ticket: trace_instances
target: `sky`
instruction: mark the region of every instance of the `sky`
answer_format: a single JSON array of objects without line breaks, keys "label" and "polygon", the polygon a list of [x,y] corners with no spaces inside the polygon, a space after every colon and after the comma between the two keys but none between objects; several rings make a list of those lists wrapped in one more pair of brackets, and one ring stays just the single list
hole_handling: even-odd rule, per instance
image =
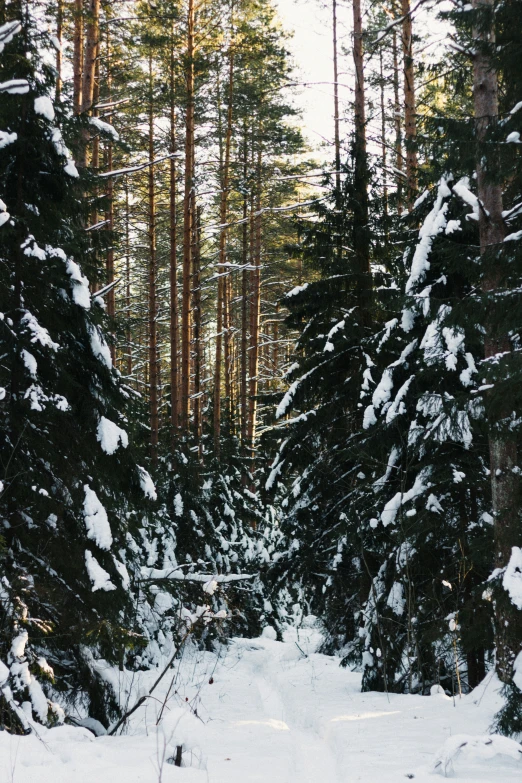
[{"label": "sky", "polygon": [[[330,144],[333,137],[333,68],[331,15],[320,0],[276,0],[284,28],[295,34],[288,46],[295,59],[299,81],[316,83],[301,87],[297,103],[302,107],[304,129],[309,142],[316,148],[325,138]],[[340,33],[346,36],[349,28],[342,22]]]},{"label": "sky", "polygon": [[[305,82],[316,82],[300,88],[297,102],[303,111],[303,122],[305,134],[310,144],[317,150],[323,139],[328,140],[330,151],[334,134],[333,121],[333,58],[331,0],[275,0],[284,28],[295,35],[289,42],[289,48],[295,60],[299,80]],[[349,131],[345,117],[351,116],[347,109],[354,80],[352,57],[343,55],[342,48],[350,50],[352,23],[350,4],[340,2],[338,7],[339,85],[341,128],[341,140]],[[415,15],[414,24],[416,32],[422,36],[424,42],[420,54],[424,60],[440,57],[448,35],[448,26],[436,19],[435,12],[451,5],[450,0],[437,0],[427,5],[436,10],[424,7]],[[324,147],[317,157],[330,160],[334,157]]]}]

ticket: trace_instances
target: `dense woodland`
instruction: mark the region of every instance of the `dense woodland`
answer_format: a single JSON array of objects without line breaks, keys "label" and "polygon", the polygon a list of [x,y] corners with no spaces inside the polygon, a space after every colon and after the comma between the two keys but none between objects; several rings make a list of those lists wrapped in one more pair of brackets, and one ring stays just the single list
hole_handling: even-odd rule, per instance
[{"label": "dense woodland", "polygon": [[[299,80],[273,0],[3,0],[0,4],[0,516],[0,724],[15,732],[29,731],[23,701],[41,722],[52,724],[88,715],[119,731],[131,705],[118,703],[108,668],[133,670],[171,665],[189,638],[206,646],[316,616],[325,630],[325,649],[363,672],[363,689],[423,694],[438,682],[448,693],[468,692],[495,667],[506,697],[496,728],[506,734],[522,731],[522,539],[521,497],[522,181],[520,125],[522,116],[522,10],[517,0],[457,2],[323,0],[331,26],[333,138],[313,151],[301,131]],[[340,33],[340,14],[350,14],[351,33]],[[429,28],[443,29],[442,43],[432,47]]]}]

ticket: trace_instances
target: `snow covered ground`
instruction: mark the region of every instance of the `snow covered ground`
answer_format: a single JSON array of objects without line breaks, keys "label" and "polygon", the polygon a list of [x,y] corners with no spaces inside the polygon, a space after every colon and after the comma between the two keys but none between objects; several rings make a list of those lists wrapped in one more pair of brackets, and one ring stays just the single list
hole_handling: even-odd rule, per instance
[{"label": "snow covered ground", "polygon": [[[470,695],[454,701],[441,693],[427,697],[360,692],[360,675],[340,668],[337,659],[316,653],[320,635],[312,629],[288,632],[283,644],[272,639],[269,628],[265,636],[253,640],[235,639],[218,654],[188,650],[154,695],[134,716],[124,736],[95,738],[87,729],[65,726],[49,730],[37,727],[38,734],[16,738],[0,732],[0,783],[353,783],[393,783],[411,778],[423,783],[441,778],[431,770],[438,751],[454,735],[484,735],[499,704],[498,684],[490,677]],[[454,763],[454,777],[463,782],[507,783],[521,780],[522,760],[502,755],[487,759],[493,746],[480,744],[478,749],[466,745]],[[158,674],[152,671],[133,678],[133,695],[145,693]],[[182,769],[166,762],[181,742],[184,746]],[[170,685],[170,693],[160,721],[156,723]]]}]

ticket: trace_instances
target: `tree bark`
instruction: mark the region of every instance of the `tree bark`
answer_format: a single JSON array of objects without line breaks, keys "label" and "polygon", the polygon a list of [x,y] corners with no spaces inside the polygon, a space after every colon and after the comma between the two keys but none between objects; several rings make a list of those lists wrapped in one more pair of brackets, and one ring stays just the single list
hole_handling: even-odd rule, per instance
[{"label": "tree bark", "polygon": [[55,96],[56,102],[59,102],[61,97],[62,83],[62,59],[63,31],[63,0],[58,0],[57,7],[57,25],[56,36],[58,43],[58,47],[56,55],[56,67],[57,75],[56,79]]},{"label": "tree bark", "polygon": [[403,211],[402,195],[403,187],[403,161],[402,144],[401,109],[399,91],[399,73],[398,58],[397,35],[394,28],[392,40],[393,64],[394,110],[395,132],[395,165],[397,172],[397,212],[400,217]]},{"label": "tree bark", "polygon": [[332,13],[333,17],[332,22],[333,46],[334,85],[334,137],[335,159],[335,167],[336,171],[335,176],[337,199],[340,200],[341,186],[341,181],[340,168],[341,164],[340,143],[340,127],[339,104],[338,67],[338,54],[337,50],[338,46],[337,33],[337,0],[332,0]]},{"label": "tree bark", "polygon": [[363,35],[361,5],[361,0],[353,0],[353,20],[354,30],[353,53],[355,69],[355,77],[354,130],[355,134],[354,147],[354,191],[355,195],[353,207],[353,238],[355,257],[355,272],[358,297],[364,320],[367,321],[367,314],[371,290],[370,281],[370,250],[368,224],[369,207],[368,202],[368,171],[366,133],[364,69],[363,52]]},{"label": "tree bark", "polygon": [[[249,274],[246,268],[248,263],[248,198],[246,192],[243,199],[242,246],[242,264],[241,315],[240,367],[240,400],[241,422],[241,434],[242,454],[246,457],[247,433],[247,400],[248,396],[247,383],[248,349],[248,288]],[[246,188],[248,169],[248,157],[247,134],[245,129],[244,136],[243,187]]]},{"label": "tree bark", "polygon": [[[474,28],[475,50],[473,59],[474,81],[474,106],[477,147],[477,191],[482,207],[479,214],[480,251],[484,266],[483,292],[492,299],[502,283],[495,261],[501,251],[506,231],[502,215],[503,207],[502,188],[494,146],[487,143],[487,138],[498,121],[498,90],[497,75],[492,58],[495,44],[494,19],[494,0],[473,0],[473,8],[477,16]],[[515,439],[493,430],[489,438],[490,463],[494,520],[495,554],[496,567],[502,569],[508,565],[513,546],[520,546],[519,499],[519,480],[513,470],[517,465],[517,445]],[[522,646],[522,624],[519,611],[506,596],[495,602],[496,670],[500,680],[506,684],[513,681],[513,663]],[[486,322],[485,351],[486,359],[501,353],[512,352],[508,334],[501,334]],[[504,414],[509,415],[511,409],[509,405]]]},{"label": "tree bark", "polygon": [[402,34],[404,65],[404,108],[405,130],[406,164],[407,189],[406,200],[408,208],[410,211],[416,198],[417,186],[417,174],[418,164],[416,146],[416,113],[414,67],[412,36],[412,24],[410,4],[409,0],[401,0],[401,11],[404,18],[402,25]]},{"label": "tree bark", "polygon": [[[178,304],[177,257],[177,167],[175,158],[170,158],[170,165],[170,374],[171,396],[171,432],[173,444],[179,427],[179,359],[178,355],[179,345]],[[174,50],[172,46],[171,55],[171,86],[170,146],[172,155],[177,151],[176,138],[176,125],[174,79]]]},{"label": "tree bark", "polygon": [[81,112],[82,98],[83,57],[83,0],[75,0],[74,7],[74,39],[73,62],[73,108],[76,115]]},{"label": "tree bark", "polygon": [[[227,118],[224,151],[220,181],[221,187],[220,210],[220,225],[219,252],[216,343],[214,389],[214,449],[216,457],[219,458],[220,448],[221,414],[221,385],[223,330],[225,311],[226,280],[225,273],[227,238],[228,198],[231,142],[232,136],[234,73],[234,58],[233,43],[231,39],[229,59],[228,97]],[[231,38],[233,35],[233,17],[234,9],[232,4]],[[227,373],[228,368],[224,368]]]},{"label": "tree bark", "polygon": [[183,275],[182,298],[182,346],[181,369],[181,428],[186,435],[189,428],[190,404],[190,353],[191,331],[191,314],[190,310],[193,209],[192,201],[193,183],[194,120],[194,0],[189,0],[187,23],[186,80],[187,95],[186,100],[185,157],[184,212],[183,241]]},{"label": "tree bark", "polygon": [[149,364],[149,394],[151,458],[154,463],[157,459],[159,428],[158,393],[158,356],[157,333],[157,289],[156,216],[155,168],[152,164],[154,157],[154,116],[152,52],[149,56],[149,153],[148,182],[149,218],[148,232],[149,246],[149,267],[148,314],[149,338],[148,342]]},{"label": "tree bark", "polygon": [[254,464],[257,405],[259,358],[260,292],[261,285],[261,224],[262,220],[261,211],[261,166],[262,160],[261,141],[259,138],[259,146],[257,158],[255,209],[253,216],[253,234],[252,253],[253,261],[250,322],[249,374],[248,425],[247,440],[250,451],[252,469]]}]

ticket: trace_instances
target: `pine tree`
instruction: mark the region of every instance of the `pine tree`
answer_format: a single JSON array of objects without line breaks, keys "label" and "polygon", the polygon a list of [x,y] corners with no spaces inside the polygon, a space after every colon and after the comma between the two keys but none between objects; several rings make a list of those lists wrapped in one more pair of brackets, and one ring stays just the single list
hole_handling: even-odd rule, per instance
[{"label": "pine tree", "polygon": [[[155,494],[148,472],[137,466],[127,432],[130,395],[112,366],[109,347],[103,337],[104,307],[102,299],[91,292],[81,264],[93,262],[84,195],[89,179],[80,178],[63,137],[77,127],[71,122],[68,103],[54,103],[55,72],[43,56],[50,43],[38,17],[29,10],[23,16],[21,33],[6,47],[1,64],[1,80],[23,79],[27,86],[3,98],[0,117],[5,139],[0,155],[0,181],[5,200],[0,236],[2,361],[1,365],[2,473],[3,571],[1,657],[11,663],[11,684],[22,697],[28,692],[38,719],[52,721],[64,718],[50,702],[48,714],[34,674],[57,679],[54,688],[66,698],[86,693],[91,715],[105,722],[115,707],[92,662],[97,655],[115,661],[141,640],[135,621],[131,583],[139,566],[138,524]],[[19,19],[19,5],[13,2],[8,10]]]}]

